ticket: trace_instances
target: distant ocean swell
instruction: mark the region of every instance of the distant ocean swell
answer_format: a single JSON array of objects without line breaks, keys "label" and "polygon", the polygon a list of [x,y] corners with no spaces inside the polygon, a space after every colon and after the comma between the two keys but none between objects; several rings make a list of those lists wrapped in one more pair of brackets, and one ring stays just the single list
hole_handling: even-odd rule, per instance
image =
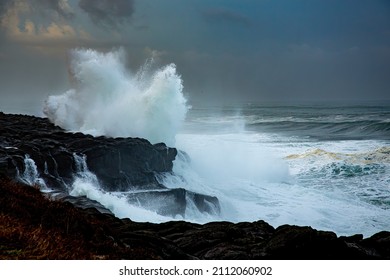
[{"label": "distant ocean swell", "polygon": [[374,137],[378,139],[390,139],[390,121],[376,120],[354,121],[330,122],[324,122],[305,120],[299,121],[261,121],[251,122],[247,124],[247,130],[259,129],[263,129],[268,132],[275,132],[296,133],[300,131],[304,132],[309,136],[314,137],[320,140],[340,138],[357,139],[371,139]]}]

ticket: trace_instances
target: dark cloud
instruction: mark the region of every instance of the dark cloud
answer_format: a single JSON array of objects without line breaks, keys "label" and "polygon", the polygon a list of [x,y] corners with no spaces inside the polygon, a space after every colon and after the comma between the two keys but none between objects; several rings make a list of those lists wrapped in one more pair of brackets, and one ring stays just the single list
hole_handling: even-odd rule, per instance
[{"label": "dark cloud", "polygon": [[31,6],[35,9],[42,9],[46,12],[52,13],[53,12],[57,14],[59,16],[66,19],[70,19],[74,17],[74,13],[71,11],[67,1],[63,0],[33,0]]},{"label": "dark cloud", "polygon": [[3,0],[1,1],[0,2],[0,59],[2,59],[3,55],[3,51],[4,47],[6,44],[5,36],[5,31],[2,25],[2,21],[3,17],[6,13],[13,3],[13,1],[11,0]]},{"label": "dark cloud", "polygon": [[202,12],[202,16],[208,21],[213,22],[220,22],[224,23],[228,22],[238,24],[245,26],[249,26],[252,24],[251,19],[243,14],[240,13],[235,11],[223,8],[216,8],[212,9],[209,9]]},{"label": "dark cloud", "polygon": [[0,1],[0,18],[6,13],[9,7],[10,7],[13,2],[12,0],[4,0]]},{"label": "dark cloud", "polygon": [[79,7],[88,14],[91,19],[95,24],[100,25],[112,27],[118,27],[131,18],[134,12],[134,0],[79,0]]},{"label": "dark cloud", "polygon": [[[43,15],[51,17],[54,15],[61,18],[70,19],[75,16],[66,0],[32,0],[28,1],[24,1],[29,5],[30,9],[34,12],[38,12]],[[0,0],[0,17],[4,15],[8,10],[10,8],[15,4],[17,4],[18,0]]]}]

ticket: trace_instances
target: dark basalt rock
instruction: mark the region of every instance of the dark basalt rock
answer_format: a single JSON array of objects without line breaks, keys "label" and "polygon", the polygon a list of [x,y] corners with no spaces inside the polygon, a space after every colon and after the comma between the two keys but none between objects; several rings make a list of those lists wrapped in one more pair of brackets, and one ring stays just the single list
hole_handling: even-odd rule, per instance
[{"label": "dark basalt rock", "polygon": [[[79,161],[85,159],[88,170],[95,174],[103,191],[137,191],[141,190],[145,192],[143,196],[139,195],[138,199],[142,205],[156,205],[147,199],[160,199],[162,195],[157,195],[156,190],[164,190],[174,199],[166,200],[164,206],[157,209],[159,213],[170,216],[184,215],[186,205],[184,197],[192,199],[197,208],[202,212],[214,213],[217,208],[219,212],[219,203],[217,198],[190,192],[180,189],[168,191],[166,187],[159,183],[156,177],[172,172],[173,162],[177,155],[177,150],[166,146],[163,142],[152,145],[148,140],[137,138],[110,138],[102,136],[98,137],[76,133],[67,132],[51,123],[47,119],[30,116],[6,114],[0,112],[0,174],[14,179],[21,178],[25,172],[32,172],[32,170],[26,170],[26,157],[33,160],[40,178],[44,181],[45,185],[57,191],[67,193],[78,172],[86,171]],[[41,182],[25,182],[31,184],[36,184]]]},{"label": "dark basalt rock", "polygon": [[178,215],[185,218],[185,213],[188,206],[188,201],[191,201],[198,211],[214,214],[218,214],[220,211],[218,200],[216,197],[198,194],[181,188],[175,189],[166,189],[143,192],[136,192],[127,194],[128,201],[133,204],[137,204],[144,208],[154,211],[162,215],[175,217]]},{"label": "dark basalt rock", "polygon": [[173,162],[177,153],[175,148],[169,148],[163,144],[151,145],[146,139],[132,138],[112,138],[98,137],[96,138],[88,138],[84,141],[72,141],[68,148],[78,153],[86,155],[87,159],[87,164],[90,171],[97,175],[97,176],[106,190],[111,191],[126,190],[130,184],[135,188],[144,188],[154,184],[157,188],[159,185],[155,177],[155,173],[172,172]]},{"label": "dark basalt rock", "polygon": [[[126,218],[121,225],[111,226],[112,236],[123,237],[127,245],[143,243],[146,248],[153,248],[158,243],[147,241],[152,235],[154,242],[158,242],[161,247],[166,241],[172,250],[181,252],[182,258],[211,259],[223,260],[228,259],[289,259],[293,260],[302,259],[306,260],[339,259],[390,259],[390,244],[388,243],[390,232],[383,232],[366,239],[351,239],[347,242],[344,237],[337,237],[335,233],[316,230],[310,227],[305,227],[285,225],[276,229],[263,221],[239,223],[221,222],[214,222],[202,225],[183,222],[172,222],[159,224],[141,223],[132,222]],[[170,254],[162,256],[162,258],[173,258]]]},{"label": "dark basalt rock", "polygon": [[173,161],[177,153],[176,149],[167,147],[164,143],[153,145],[145,139],[133,138],[118,138],[94,137],[80,133],[69,133],[50,123],[47,119],[30,116],[4,114],[0,112],[0,153],[3,167],[7,161],[6,173],[12,177],[16,174],[15,170],[24,171],[24,159],[26,155],[33,159],[41,175],[49,174],[59,179],[58,186],[63,182],[66,184],[72,181],[77,168],[73,154],[86,155],[88,168],[97,176],[106,190],[124,190],[127,186],[140,187],[154,185],[159,186],[154,173],[172,172]]},{"label": "dark basalt rock", "polygon": [[59,201],[72,203],[71,204],[78,208],[83,209],[94,209],[103,214],[108,214],[113,215],[113,213],[102,205],[102,204],[97,201],[93,200],[90,199],[85,196],[79,196],[77,197],[69,195],[63,192],[51,192],[46,194],[46,195],[49,199]]}]

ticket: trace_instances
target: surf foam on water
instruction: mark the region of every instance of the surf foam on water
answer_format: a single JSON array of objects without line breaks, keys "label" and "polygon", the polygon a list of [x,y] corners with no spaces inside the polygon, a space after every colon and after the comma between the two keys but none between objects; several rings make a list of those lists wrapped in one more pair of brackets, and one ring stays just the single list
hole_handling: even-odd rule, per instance
[{"label": "surf foam on water", "polygon": [[[243,132],[228,134],[179,134],[177,138],[177,146],[186,152],[188,156],[179,155],[174,162],[174,175],[167,176],[162,183],[170,187],[176,187],[183,186],[187,189],[216,196],[219,200],[221,205],[221,214],[217,217],[211,217],[215,220],[227,220],[235,222],[246,221],[252,221],[263,219],[270,221],[268,213],[275,212],[275,208],[267,206],[272,205],[276,206],[282,203],[275,194],[285,186],[290,186],[290,179],[288,164],[257,142],[257,136]],[[268,207],[267,211],[263,210]]]},{"label": "surf foam on water", "polygon": [[[219,116],[218,113],[199,112],[191,110],[184,130],[177,137],[177,147],[187,152],[190,159],[186,161],[185,157],[176,159],[174,167],[177,178],[171,177],[164,181],[165,185],[183,186],[215,195],[220,199],[222,212],[220,219],[236,222],[245,221],[264,220],[274,226],[285,224],[309,225],[317,229],[333,231],[340,235],[348,235],[359,233],[369,236],[381,230],[387,230],[390,224],[387,218],[389,209],[389,145],[387,140],[345,140],[319,141],[306,137],[251,129],[247,131],[248,116],[238,115],[231,110]],[[244,126],[235,125],[244,122]]]},{"label": "surf foam on water", "polygon": [[75,49],[70,52],[69,76],[74,88],[62,94],[49,96],[44,105],[44,114],[54,123],[68,130],[81,132],[94,135],[103,135],[115,137],[144,137],[153,143],[162,142],[173,146],[175,142],[175,136],[185,118],[188,108],[183,92],[182,78],[177,74],[175,64],[170,64],[153,71],[152,59],[148,61],[137,73],[133,73],[125,67],[126,56],[124,51],[120,49],[105,53],[89,49]]},{"label": "surf foam on water", "polygon": [[146,220],[151,220],[155,222],[163,222],[168,221],[168,218],[160,215],[152,211],[135,206],[128,203],[125,196],[121,193],[115,194],[103,191],[95,174],[92,173],[88,168],[86,161],[86,157],[83,155],[74,154],[74,157],[76,165],[76,170],[75,179],[70,190],[70,195],[75,196],[85,196],[90,199],[95,200],[114,213],[118,218],[130,218],[135,221],[142,222]]}]

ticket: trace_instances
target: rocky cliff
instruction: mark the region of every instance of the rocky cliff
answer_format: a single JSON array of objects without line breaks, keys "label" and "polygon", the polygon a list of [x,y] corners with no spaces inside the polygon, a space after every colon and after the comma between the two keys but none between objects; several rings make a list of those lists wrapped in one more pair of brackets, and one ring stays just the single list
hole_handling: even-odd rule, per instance
[{"label": "rocky cliff", "polygon": [[[79,133],[70,133],[52,124],[45,118],[21,115],[15,115],[0,113],[0,173],[9,177],[31,185],[39,185],[49,188],[57,193],[68,194],[77,174],[88,171],[95,175],[100,188],[104,191],[126,191],[129,203],[135,203],[167,216],[184,215],[188,200],[192,201],[201,212],[212,212],[219,211],[219,203],[217,198],[203,194],[194,193],[181,188],[175,189],[168,189],[157,181],[157,176],[172,172],[173,162],[177,154],[177,149],[168,147],[162,143],[152,145],[148,140],[137,138],[118,138],[96,137]],[[154,200],[164,201],[158,205],[149,202]]]}]

